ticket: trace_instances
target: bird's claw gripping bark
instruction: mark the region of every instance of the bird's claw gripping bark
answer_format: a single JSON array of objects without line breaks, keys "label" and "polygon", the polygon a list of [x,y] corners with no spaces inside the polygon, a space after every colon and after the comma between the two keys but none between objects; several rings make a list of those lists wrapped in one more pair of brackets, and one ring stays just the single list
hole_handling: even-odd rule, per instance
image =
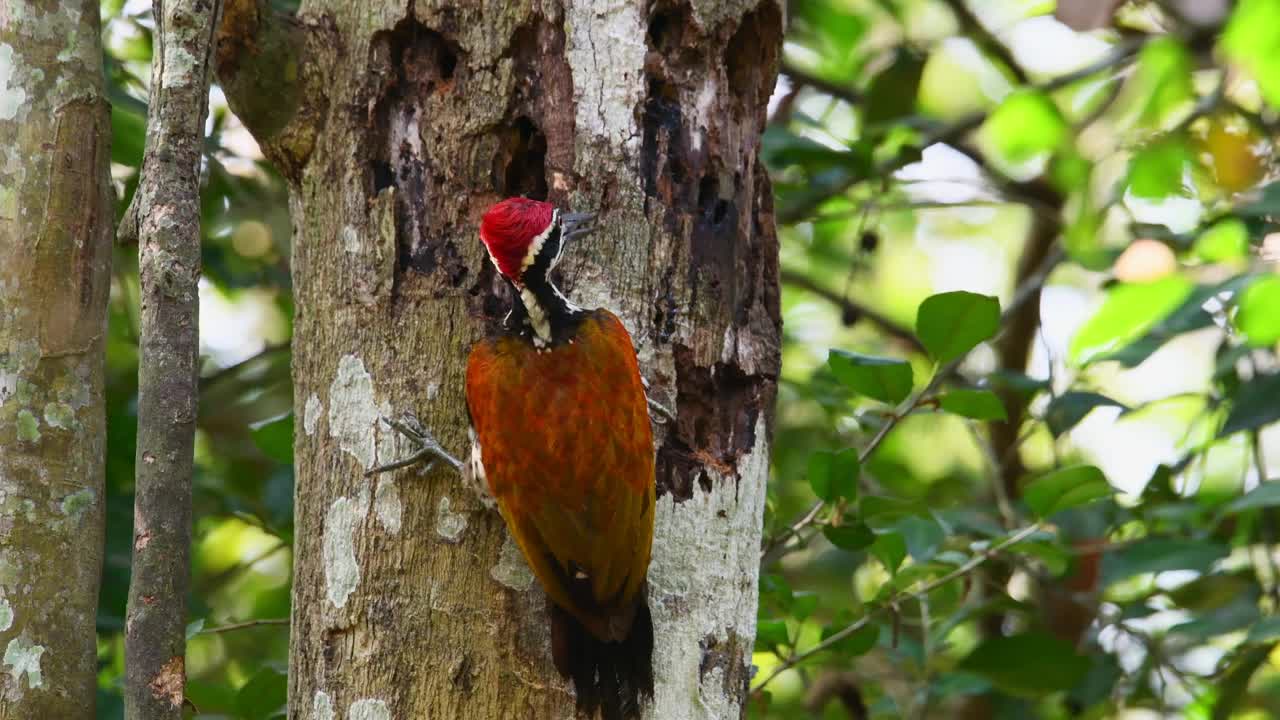
[{"label": "bird's claw gripping bark", "polygon": [[365,475],[369,476],[407,467],[425,462],[425,469],[429,470],[437,460],[442,460],[451,466],[455,471],[462,472],[462,463],[446,451],[412,412],[404,412],[398,419],[381,416],[381,420],[415,445],[416,449],[410,456],[366,471]]},{"label": "bird's claw gripping bark", "polygon": [[675,413],[670,409],[646,395],[646,400],[652,412],[660,417],[661,422],[666,423],[670,423],[675,422],[676,418]]}]

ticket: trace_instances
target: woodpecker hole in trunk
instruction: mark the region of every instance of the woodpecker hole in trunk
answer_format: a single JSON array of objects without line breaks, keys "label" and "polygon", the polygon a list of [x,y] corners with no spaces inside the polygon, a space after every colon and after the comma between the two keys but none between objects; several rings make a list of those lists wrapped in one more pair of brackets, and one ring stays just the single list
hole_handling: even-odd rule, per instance
[{"label": "woodpecker hole in trunk", "polygon": [[499,194],[507,197],[522,196],[541,201],[547,200],[548,190],[546,170],[547,139],[528,116],[522,116],[502,132],[500,150],[495,159],[495,186]]},{"label": "woodpecker hole in trunk", "polygon": [[468,270],[453,242],[442,237],[440,223],[433,218],[431,203],[444,179],[434,167],[422,134],[430,121],[428,106],[434,94],[452,92],[458,63],[458,50],[445,36],[408,17],[389,30],[374,34],[370,46],[371,80],[376,99],[370,117],[371,160],[368,175],[371,198],[388,188],[394,188],[397,259],[397,283],[407,269],[428,275],[441,268],[449,285],[457,287],[465,282]]}]

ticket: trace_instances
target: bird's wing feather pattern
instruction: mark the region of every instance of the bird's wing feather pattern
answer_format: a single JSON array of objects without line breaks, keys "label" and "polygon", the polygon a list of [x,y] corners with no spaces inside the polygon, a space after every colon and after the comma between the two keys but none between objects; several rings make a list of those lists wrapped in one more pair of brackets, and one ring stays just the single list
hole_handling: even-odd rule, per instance
[{"label": "bird's wing feather pattern", "polygon": [[625,631],[649,564],[653,527],[654,499],[654,453],[647,403],[631,339],[619,320],[606,310],[596,310],[583,320],[572,341],[538,353],[528,342],[512,336],[479,342],[472,351],[467,370],[467,397],[489,487],[512,534],[548,595],[603,640]]}]

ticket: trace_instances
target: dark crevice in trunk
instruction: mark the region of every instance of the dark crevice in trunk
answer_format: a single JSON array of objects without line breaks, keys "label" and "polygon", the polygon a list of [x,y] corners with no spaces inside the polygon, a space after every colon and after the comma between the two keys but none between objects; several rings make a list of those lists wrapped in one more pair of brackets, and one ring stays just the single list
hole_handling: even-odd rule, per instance
[{"label": "dark crevice in trunk", "polygon": [[465,282],[468,271],[454,242],[436,236],[438,223],[432,221],[429,204],[443,182],[433,165],[422,130],[430,121],[425,106],[434,92],[451,92],[460,52],[440,33],[411,18],[405,18],[390,31],[377,32],[372,39],[370,64],[380,82],[371,116],[369,183],[371,198],[387,188],[395,188],[396,264],[396,282],[409,270],[428,275],[441,268],[449,285],[459,287]]}]

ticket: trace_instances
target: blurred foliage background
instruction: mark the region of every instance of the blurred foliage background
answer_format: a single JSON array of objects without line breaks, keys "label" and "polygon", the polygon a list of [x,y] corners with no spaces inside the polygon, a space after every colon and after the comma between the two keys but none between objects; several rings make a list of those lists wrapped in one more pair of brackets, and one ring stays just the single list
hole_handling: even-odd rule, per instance
[{"label": "blurred foliage background", "polygon": [[[1280,0],[1152,0],[1055,3],[1026,0],[790,0],[787,43],[763,151],[775,183],[782,254],[785,344],[766,532],[751,714],[759,718],[1266,718],[1280,715],[1280,483],[1272,482],[1280,463],[1280,227],[1275,143],[1280,103]],[[195,551],[188,670],[193,716],[262,719],[283,715],[292,524],[289,227],[286,191],[214,87],[206,148],[203,218],[205,276],[201,285],[202,397],[197,448]],[[122,630],[130,557],[137,358],[137,248],[120,247],[112,291],[109,351],[108,549],[99,616],[100,717],[121,718]],[[142,156],[152,28],[148,1],[105,0],[102,11],[114,134],[113,177],[125,208]]]}]

